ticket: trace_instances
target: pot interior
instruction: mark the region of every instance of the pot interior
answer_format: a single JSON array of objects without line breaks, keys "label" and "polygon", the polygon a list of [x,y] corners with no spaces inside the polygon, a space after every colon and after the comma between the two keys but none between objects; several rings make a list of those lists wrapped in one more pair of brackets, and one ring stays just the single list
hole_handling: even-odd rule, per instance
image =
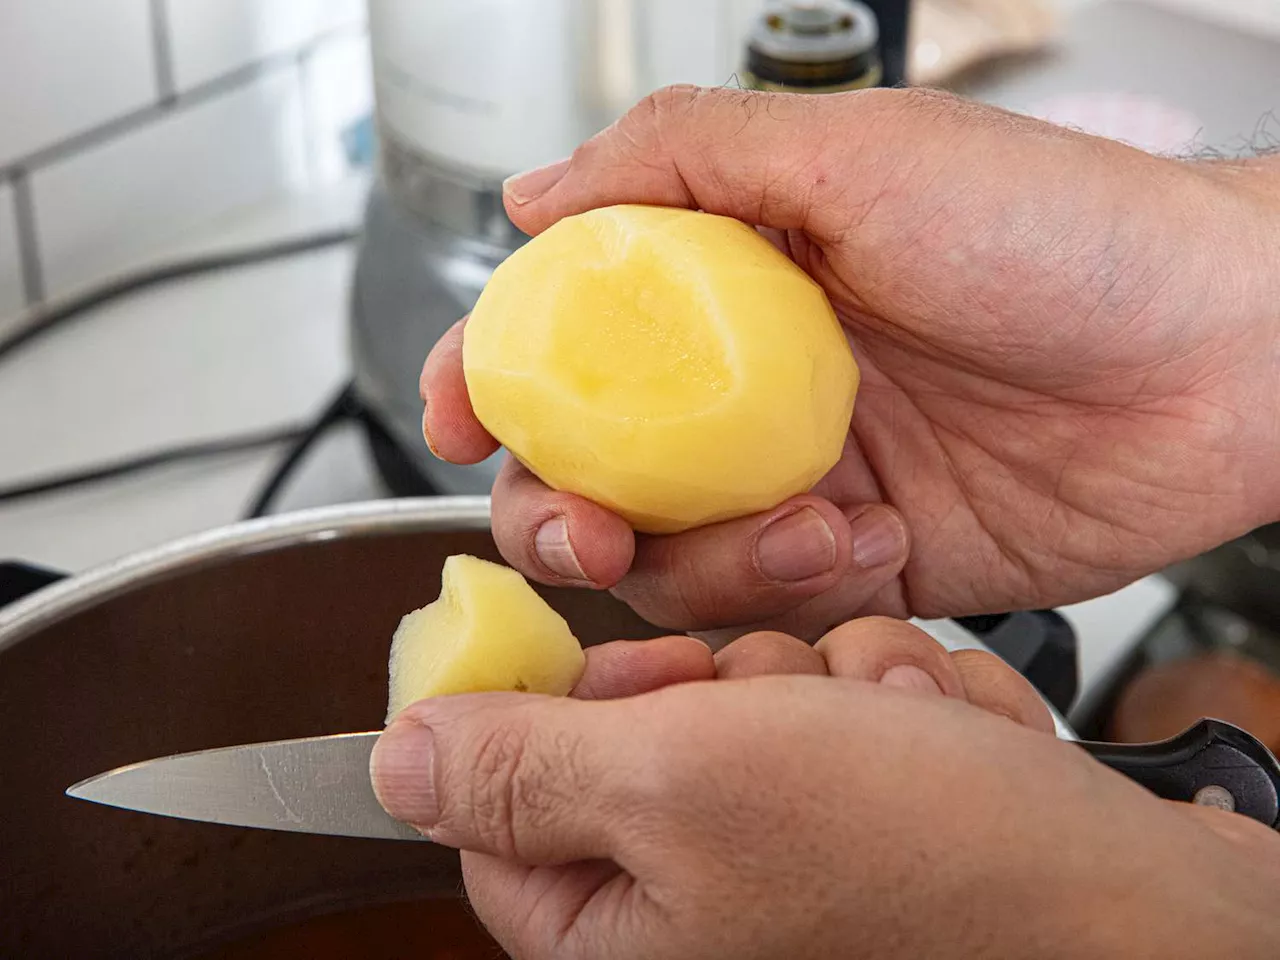
[{"label": "pot interior", "polygon": [[[402,614],[436,598],[443,559],[456,552],[500,559],[486,530],[412,530],[319,540],[223,558],[149,581],[62,619],[0,651],[0,720],[3,787],[0,956],[32,958],[204,957],[269,930],[358,907],[372,907],[353,923],[401,915],[378,904],[457,897],[461,888],[456,853],[428,845],[274,833],[152,817],[71,800],[62,793],[71,783],[117,766],[168,754],[241,743],[380,728],[385,708],[387,655],[392,634]],[[541,590],[585,644],[661,634],[605,593]],[[385,949],[370,943],[361,958],[434,957],[392,937]],[[458,918],[424,906],[422,932],[451,936]],[[224,956],[312,955],[291,951]]]}]

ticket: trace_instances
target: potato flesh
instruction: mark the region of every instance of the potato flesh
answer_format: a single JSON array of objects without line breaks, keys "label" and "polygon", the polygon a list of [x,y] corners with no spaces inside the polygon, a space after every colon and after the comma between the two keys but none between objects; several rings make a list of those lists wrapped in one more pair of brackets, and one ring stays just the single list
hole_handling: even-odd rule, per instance
[{"label": "potato flesh", "polygon": [[403,617],[395,634],[391,648],[388,722],[406,706],[429,697],[472,692],[519,691],[561,696],[568,694],[582,674],[585,664],[584,652],[565,621],[533,589],[516,570],[471,556],[460,555],[448,558],[443,566],[441,596],[434,602]]},{"label": "potato flesh", "polygon": [[643,533],[669,533],[766,509],[813,486],[843,453],[859,375],[843,330],[821,288],[753,229],[732,219],[683,210],[622,205],[565,219],[523,247],[499,267],[470,315],[464,341],[464,370],[473,408],[489,432],[550,486],[589,498],[617,512]]}]

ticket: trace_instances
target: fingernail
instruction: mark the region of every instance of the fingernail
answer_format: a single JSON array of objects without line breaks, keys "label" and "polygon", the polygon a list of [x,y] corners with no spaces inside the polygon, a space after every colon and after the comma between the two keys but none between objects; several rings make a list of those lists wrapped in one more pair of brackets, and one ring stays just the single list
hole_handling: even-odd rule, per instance
[{"label": "fingernail", "polygon": [[771,580],[786,582],[800,581],[829,571],[834,567],[837,557],[837,547],[834,535],[827,523],[815,509],[807,507],[773,522],[761,534],[757,543],[757,562],[762,573]]},{"label": "fingernail", "polygon": [[917,666],[906,664],[901,664],[890,668],[880,677],[880,684],[905,691],[936,695],[942,695],[942,690],[929,673]]},{"label": "fingernail", "polygon": [[561,516],[545,521],[539,528],[535,537],[535,550],[540,561],[552,572],[564,578],[584,581],[588,580],[569,539],[566,519]]},{"label": "fingernail", "polygon": [[431,729],[417,722],[406,720],[391,723],[375,744],[370,760],[370,772],[373,789],[380,803],[392,817],[419,827],[432,827],[438,818],[439,810],[434,781],[434,739]]},{"label": "fingernail", "polygon": [[504,183],[504,195],[517,204],[522,205],[528,203],[544,195],[562,179],[567,171],[571,162],[568,157],[554,163],[508,178]]},{"label": "fingernail", "polygon": [[899,559],[904,549],[903,530],[895,518],[884,510],[873,508],[865,508],[850,518],[854,562],[863,569],[876,568]]}]

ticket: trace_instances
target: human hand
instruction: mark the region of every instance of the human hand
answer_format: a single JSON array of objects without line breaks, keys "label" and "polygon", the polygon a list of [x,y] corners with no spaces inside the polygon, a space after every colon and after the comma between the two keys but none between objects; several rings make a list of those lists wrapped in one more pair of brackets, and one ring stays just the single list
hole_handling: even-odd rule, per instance
[{"label": "human hand", "polygon": [[[1161,801],[1052,736],[1048,714],[1024,680],[989,654],[948,653],[908,623],[871,619],[843,625],[813,648],[775,633],[744,637],[715,656],[686,637],[592,648],[581,693],[626,699],[587,703],[511,694],[452,697],[421,702],[400,714],[374,752],[375,789],[393,815],[417,824],[437,841],[461,848],[468,892],[478,915],[516,958],[843,958],[1133,958],[1167,956],[1271,957],[1280,934],[1271,898],[1280,878],[1280,838],[1253,821],[1221,811]],[[759,676],[779,670],[824,676]]]},{"label": "human hand", "polygon": [[[1273,476],[1279,428],[1273,400],[1279,301],[1280,193],[1245,165],[1176,161],[926,90],[806,97],[677,88],[654,95],[564,163],[517,179],[507,187],[507,210],[520,228],[536,235],[564,216],[619,202],[701,208],[758,225],[826,289],[853,345],[863,377],[844,458],[815,489],[763,514],[669,537],[637,537],[619,517],[579,498],[549,490],[519,463],[507,462],[493,492],[494,535],[507,561],[542,583],[610,588],[651,622],[681,631],[770,626],[811,639],[858,612],[938,617],[1053,605],[1093,597],[1277,517]],[[472,414],[461,370],[461,323],[433,351],[423,372],[424,430],[434,451],[453,462],[475,462],[497,447]]]}]

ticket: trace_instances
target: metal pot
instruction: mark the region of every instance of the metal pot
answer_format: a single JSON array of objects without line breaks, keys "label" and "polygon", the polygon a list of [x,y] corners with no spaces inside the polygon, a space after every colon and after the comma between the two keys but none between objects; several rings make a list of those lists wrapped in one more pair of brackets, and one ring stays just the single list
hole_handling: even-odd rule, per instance
[{"label": "metal pot", "polygon": [[[385,706],[387,645],[400,616],[438,594],[441,563],[453,553],[499,558],[488,531],[488,498],[437,498],[344,506],[262,520],[216,530],[53,584],[0,611],[0,715],[3,816],[0,820],[0,956],[19,958],[169,958],[206,956],[218,944],[352,906],[458,896],[460,880],[456,853],[439,847],[253,831],[159,818],[76,802],[63,796],[66,786],[103,770],[152,757],[238,743],[380,728]],[[565,616],[584,643],[657,636],[660,632],[606,593],[546,589],[540,592]],[[949,647],[981,645],[953,623],[934,632]],[[364,960],[403,955],[359,950]]]},{"label": "metal pot", "polygon": [[[0,820],[0,956],[17,958],[198,957],[223,941],[357,904],[457,895],[461,887],[456,855],[442,847],[258,832],[164,819],[83,804],[63,797],[64,788],[81,778],[126,763],[181,751],[279,738],[380,728],[385,707],[387,643],[401,615],[436,595],[444,557],[462,552],[496,559],[485,497],[369,504],[268,519],[212,532],[55,584],[0,612],[0,715],[3,816]],[[659,633],[606,594],[548,589],[545,595],[587,643]]]}]

